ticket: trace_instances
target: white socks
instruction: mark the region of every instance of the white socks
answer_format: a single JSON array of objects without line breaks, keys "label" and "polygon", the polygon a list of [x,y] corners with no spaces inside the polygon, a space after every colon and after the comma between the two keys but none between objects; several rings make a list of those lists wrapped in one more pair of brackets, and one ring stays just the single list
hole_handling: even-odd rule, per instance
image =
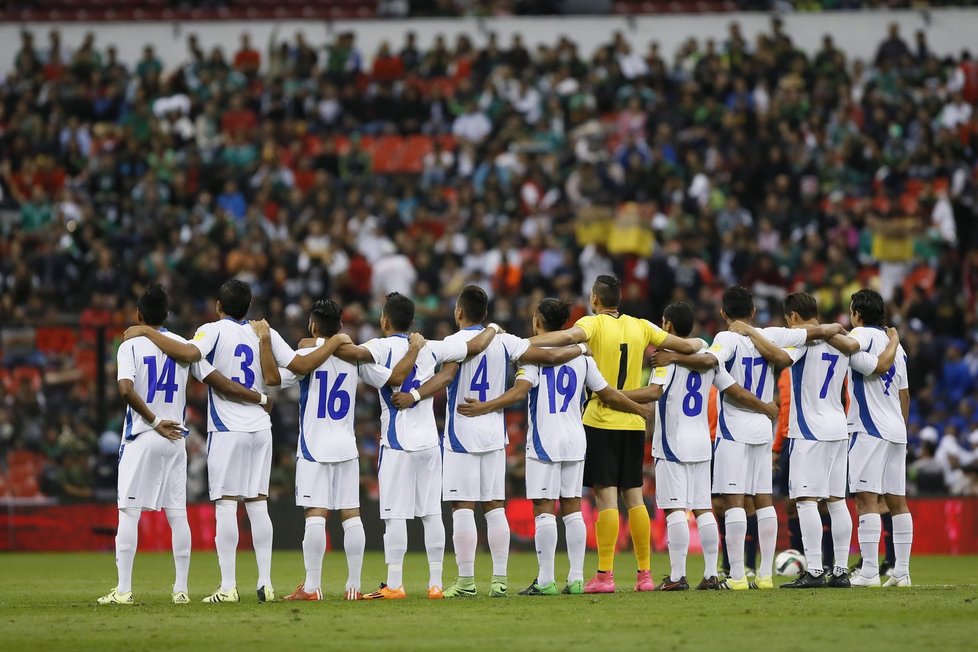
[{"label": "white socks", "polygon": [[586,545],[586,527],[581,512],[577,512],[563,516],[566,543],[569,562],[569,569],[567,579],[568,583],[584,579],[584,564]]},{"label": "white socks", "polygon": [[845,500],[828,502],[827,506],[831,521],[834,556],[834,563],[833,574],[838,575],[846,573],[848,569],[848,560],[852,534],[852,519]]},{"label": "white socks", "polygon": [[671,571],[669,580],[678,581],[685,576],[686,563],[690,539],[690,533],[685,510],[669,512],[666,520],[667,528],[667,539]]},{"label": "white socks", "polygon": [[534,537],[535,547],[538,564],[537,585],[544,586],[554,583],[554,566],[557,544],[557,528],[555,514],[544,513],[535,517],[535,532]]},{"label": "white socks", "polygon": [[774,506],[767,506],[756,511],[758,535],[758,547],[760,554],[760,562],[756,570],[758,577],[772,577],[774,561],[776,550],[778,523],[776,510]]},{"label": "white socks", "polygon": [[237,501],[231,500],[218,500],[215,507],[216,521],[216,532],[215,541],[221,573],[221,592],[226,592],[236,587],[236,551],[238,543]]},{"label": "white socks", "polygon": [[[463,578],[474,578],[474,566],[478,537],[473,509],[458,509],[453,512],[453,542],[458,570],[458,577]],[[490,515],[486,514],[487,522]]]},{"label": "white socks", "polygon": [[402,519],[387,519],[384,540],[386,562],[388,566],[387,586],[393,589],[401,587],[403,583],[403,562],[407,547],[407,536],[406,521]]},{"label": "white socks", "polygon": [[823,574],[822,555],[822,539],[823,531],[821,518],[819,514],[817,501],[797,501],[796,505],[802,537],[808,572],[812,575],[817,577]]},{"label": "white socks", "polygon": [[902,578],[909,575],[909,563],[913,537],[913,522],[911,514],[909,512],[892,516],[893,532],[892,536],[895,555],[895,561],[893,572],[894,577]]},{"label": "white socks", "polygon": [[487,525],[487,537],[493,564],[493,576],[503,577],[507,575],[508,560],[510,544],[510,529],[504,508],[497,508],[486,513],[485,517]]},{"label": "white socks", "polygon": [[271,573],[272,548],[273,544],[273,528],[268,512],[267,501],[261,500],[246,503],[246,509],[251,526],[253,545],[255,552],[258,570],[257,588],[259,589],[264,586],[272,586]]},{"label": "white socks", "polygon": [[360,590],[361,586],[361,577],[365,546],[365,534],[361,518],[357,516],[343,521],[342,525],[344,532],[344,551],[348,568],[348,576],[345,588]]},{"label": "white socks", "polygon": [[175,579],[173,587],[173,593],[188,591],[188,579],[191,549],[191,536],[186,509],[167,508],[165,511],[171,531],[171,543],[175,568]]},{"label": "white socks", "polygon": [[446,538],[444,524],[441,514],[435,514],[422,517],[422,523],[424,527],[425,545],[429,567],[429,587],[442,587],[443,564]]},{"label": "white socks", "polygon": [[696,522],[704,557],[704,578],[716,577],[717,573],[719,550],[719,535],[718,524],[712,512],[707,512],[697,517]]},{"label": "white socks", "polygon": [[326,519],[322,517],[306,517],[305,522],[305,527],[302,545],[304,563],[306,574],[302,589],[307,592],[312,593],[321,587],[323,558],[327,542],[326,529]]},{"label": "white socks", "polygon": [[132,570],[138,542],[138,526],[141,510],[137,508],[120,508],[119,513],[119,519],[116,540],[116,559],[118,575],[117,592],[121,594],[131,592]]},{"label": "white socks", "polygon": [[862,560],[861,576],[868,578],[878,577],[879,573],[879,546],[882,528],[880,513],[868,513],[859,516],[857,534]]},{"label": "white socks", "polygon": [[730,508],[725,513],[725,525],[726,535],[725,540],[730,566],[730,577],[735,580],[739,580],[745,577],[744,557],[745,553],[744,549],[747,529],[747,522],[746,511],[742,508]]}]

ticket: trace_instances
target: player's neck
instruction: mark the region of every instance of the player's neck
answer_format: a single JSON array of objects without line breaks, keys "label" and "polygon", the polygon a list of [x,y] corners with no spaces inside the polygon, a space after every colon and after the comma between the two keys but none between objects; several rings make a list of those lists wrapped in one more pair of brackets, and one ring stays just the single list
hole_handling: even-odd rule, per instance
[{"label": "player's neck", "polygon": [[605,314],[613,316],[619,316],[619,310],[617,307],[613,308],[602,307],[596,308],[595,313],[597,315],[601,315]]},{"label": "player's neck", "polygon": [[809,319],[811,320],[800,321],[795,324],[792,328],[803,328],[809,326],[818,326],[819,324],[818,319]]},{"label": "player's neck", "polygon": [[465,320],[458,320],[458,324],[459,330],[472,330],[477,328],[482,329],[482,324],[474,322],[469,322]]}]

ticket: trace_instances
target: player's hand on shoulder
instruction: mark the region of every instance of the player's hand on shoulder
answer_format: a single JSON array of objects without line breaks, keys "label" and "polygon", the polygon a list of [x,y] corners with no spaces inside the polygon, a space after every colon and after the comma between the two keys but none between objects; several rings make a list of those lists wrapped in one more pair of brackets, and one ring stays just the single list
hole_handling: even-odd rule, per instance
[{"label": "player's hand on shoulder", "polygon": [[252,320],[249,322],[256,335],[262,340],[270,336],[270,327],[266,319],[260,320]]},{"label": "player's hand on shoulder", "polygon": [[351,337],[347,333],[339,332],[335,334],[329,339],[336,342],[337,346],[348,344],[353,345],[354,343]]},{"label": "player's hand on shoulder", "polygon": [[318,342],[317,338],[307,337],[299,341],[297,348],[303,349],[306,348],[312,348],[316,347]]},{"label": "player's hand on shoulder", "polygon": [[151,329],[144,325],[138,325],[127,328],[123,335],[124,342],[137,337],[146,336]]},{"label": "player's hand on shoulder", "polygon": [[414,397],[410,393],[402,392],[395,392],[392,397],[392,402],[397,409],[406,409],[412,407],[415,403]]},{"label": "player's hand on shoulder", "polygon": [[678,354],[674,353],[674,352],[662,349],[658,349],[651,357],[651,363],[653,367],[665,367],[676,362],[678,359]]},{"label": "player's hand on shoulder", "polygon": [[182,424],[171,420],[162,420],[155,428],[156,432],[165,438],[172,441],[178,441],[183,438],[183,434],[184,432]]},{"label": "player's hand on shoulder", "polygon": [[892,342],[894,340],[899,341],[899,333],[895,327],[888,327],[886,330],[886,334]]},{"label": "player's hand on shoulder", "polygon": [[748,335],[750,331],[751,326],[742,321],[737,320],[730,323],[728,327],[728,330],[733,333],[740,335]]},{"label": "player's hand on shoulder", "polygon": [[484,406],[484,404],[470,397],[465,397],[464,402],[457,407],[457,412],[462,415],[468,417],[472,417],[479,416],[486,413]]},{"label": "player's hand on shoulder", "polygon": [[426,338],[419,332],[413,332],[408,336],[409,347],[410,347],[416,350],[419,350],[424,347],[427,342]]}]

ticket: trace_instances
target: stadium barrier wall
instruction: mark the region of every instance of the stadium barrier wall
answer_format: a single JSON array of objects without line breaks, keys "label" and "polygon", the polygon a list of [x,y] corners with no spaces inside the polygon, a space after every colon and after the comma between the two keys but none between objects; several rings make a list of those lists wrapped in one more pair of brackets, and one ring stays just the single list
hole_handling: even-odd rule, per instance
[{"label": "stadium barrier wall", "polygon": [[[113,551],[118,509],[112,504],[44,505],[9,502],[0,505],[0,551]],[[978,554],[978,497],[922,498],[908,500],[915,522],[914,554],[932,554],[955,555]],[[302,512],[288,500],[270,501],[270,513],[274,524],[276,549],[300,549],[304,526]],[[511,499],[506,503],[515,549],[532,551],[534,522],[531,501],[524,499]],[[194,550],[214,550],[215,527],[213,503],[188,505],[188,513]],[[168,551],[170,547],[170,532],[163,512],[146,512],[140,520],[139,547],[140,551]],[[376,501],[364,499],[361,508],[368,549],[381,550],[383,545],[383,524],[378,517],[379,507]],[[660,509],[653,513],[652,541],[654,550],[666,550],[665,517]],[[588,548],[595,548],[594,523],[597,514],[588,500],[581,506],[588,526]],[[409,521],[409,538],[412,550],[420,550],[424,535],[419,520]],[[249,525],[243,506],[239,511],[241,548],[246,550],[251,544]],[[781,518],[778,550],[789,548],[787,527],[784,521],[785,506],[783,501],[776,505]],[[342,529],[338,519],[328,519],[329,547],[342,542]],[[630,547],[627,527],[622,527],[619,549]],[[691,530],[693,551],[699,551],[698,537],[694,526]],[[451,515],[445,510],[447,532],[451,531]],[[854,512],[854,506],[850,500],[850,510]]]}]

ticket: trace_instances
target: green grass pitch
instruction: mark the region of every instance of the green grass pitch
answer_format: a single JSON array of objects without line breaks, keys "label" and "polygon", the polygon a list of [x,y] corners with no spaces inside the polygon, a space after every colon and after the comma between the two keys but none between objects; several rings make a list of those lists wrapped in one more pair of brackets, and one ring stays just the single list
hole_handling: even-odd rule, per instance
[{"label": "green grass pitch", "polygon": [[[191,567],[192,605],[176,606],[169,603],[172,561],[167,554],[138,554],[134,574],[135,606],[97,607],[93,601],[116,583],[112,554],[0,554],[0,650],[133,650],[137,649],[224,650],[388,649],[555,650],[757,650],[886,651],[927,648],[936,652],[974,649],[978,627],[978,557],[920,557],[912,559],[913,589],[737,592],[632,593],[631,553],[618,553],[619,594],[605,596],[522,597],[515,594],[535,576],[535,558],[530,554],[514,554],[510,561],[510,597],[431,602],[424,598],[428,567],[422,554],[410,553],[405,563],[405,583],[410,596],[406,601],[347,603],[340,600],[347,569],[341,552],[328,553],[324,566],[326,602],[257,604],[253,589],[256,577],[253,554],[241,552],[238,563],[240,605],[204,605],[198,601],[218,584],[219,573],[214,553],[194,554]],[[274,555],[273,572],[278,596],[286,594],[303,578],[301,552],[281,552]],[[367,590],[384,578],[383,556],[368,552],[363,575]],[[487,592],[490,571],[487,552],[479,552],[480,591]],[[659,554],[652,561],[657,580],[669,563]],[[690,574],[698,577],[702,558],[690,556]],[[454,559],[446,555],[446,582],[454,578]],[[558,556],[557,577],[566,573],[566,564]],[[595,559],[589,554],[587,568],[593,571]]]}]

